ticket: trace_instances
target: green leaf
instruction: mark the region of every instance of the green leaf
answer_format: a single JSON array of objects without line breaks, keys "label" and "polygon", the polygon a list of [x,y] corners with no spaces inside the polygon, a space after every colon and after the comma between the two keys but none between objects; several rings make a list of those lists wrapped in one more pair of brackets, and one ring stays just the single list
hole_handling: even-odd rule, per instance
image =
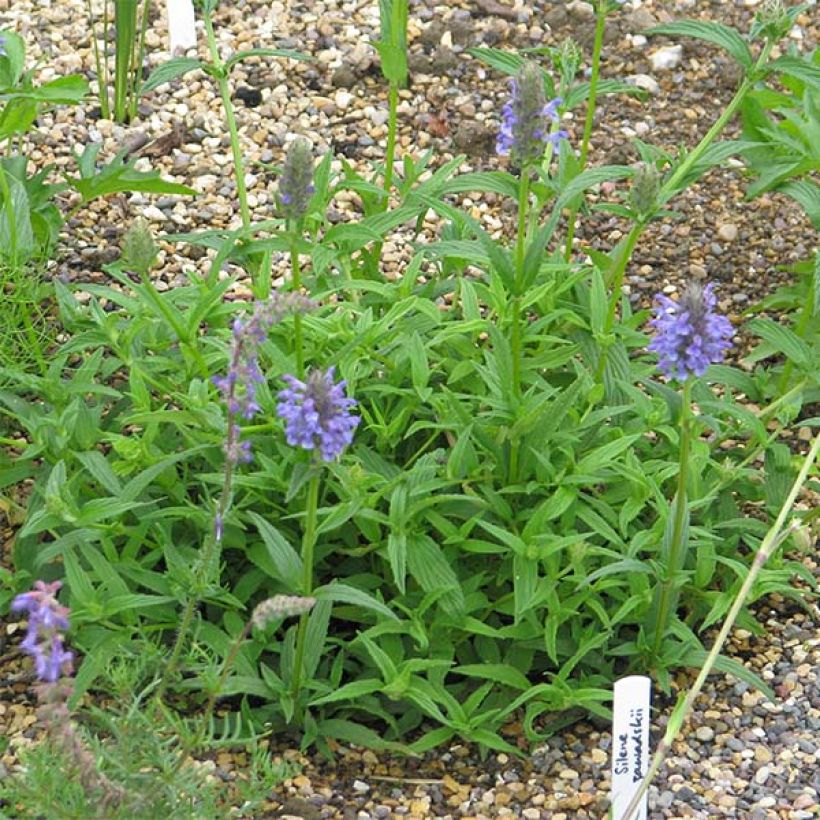
[{"label": "green leaf", "polygon": [[786,182],[778,187],[778,191],[796,201],[805,211],[815,229],[820,230],[820,185],[809,179]]},{"label": "green leaf", "polygon": [[518,195],[518,183],[514,176],[506,172],[495,171],[497,172],[474,172],[460,175],[446,182],[441,191],[442,194],[456,193],[491,192],[516,199]]},{"label": "green leaf", "polygon": [[398,616],[384,604],[362,590],[339,582],[333,582],[315,589],[311,595],[320,601],[329,601],[345,603],[371,610],[385,617],[395,621],[399,620]]},{"label": "green leaf", "polygon": [[402,594],[406,592],[407,539],[405,533],[397,533],[392,531],[388,534],[387,549],[389,562],[394,581]]},{"label": "green leaf", "polygon": [[86,452],[79,452],[75,454],[77,458],[85,468],[98,483],[112,495],[118,495],[122,490],[122,485],[119,479],[103,455],[99,451],[93,450]]},{"label": "green leaf", "polygon": [[141,172],[134,168],[134,161],[126,163],[125,158],[127,153],[127,149],[117,154],[109,163],[97,171],[92,163],[96,152],[92,153],[88,162],[88,152],[84,152],[83,159],[77,161],[81,171],[81,177],[66,177],[68,184],[81,194],[84,202],[114,193],[123,192],[139,192],[189,195],[193,196],[199,194],[196,190],[178,183],[163,180],[157,171]]},{"label": "green leaf", "polygon": [[659,34],[675,37],[683,36],[696,38],[715,45],[727,51],[745,70],[752,67],[754,60],[748,45],[737,31],[723,24],[712,21],[690,20],[682,20],[646,29],[643,33],[648,35]]},{"label": "green leaf", "polygon": [[445,591],[438,603],[447,613],[457,617],[464,616],[464,595],[457,576],[438,545],[427,534],[413,534],[407,536],[407,555],[409,572],[425,592]]},{"label": "green leaf", "polygon": [[326,695],[318,697],[310,702],[310,706],[319,706],[337,702],[343,700],[354,700],[358,698],[381,690],[383,686],[383,681],[376,679],[365,679],[353,681]]},{"label": "green leaf", "polygon": [[393,751],[404,754],[408,752],[409,748],[403,744],[386,740],[374,730],[355,722],[341,719],[326,719],[318,722],[317,729],[321,736],[334,738],[347,743],[351,743],[367,749]]},{"label": "green leaf", "polygon": [[814,359],[811,349],[804,340],[788,328],[770,319],[755,318],[747,324],[747,329],[771,344],[775,353],[783,354],[797,365],[801,367],[811,366]]},{"label": "green leaf", "polygon": [[301,61],[312,61],[310,55],[292,50],[262,47],[258,48],[254,48],[238,52],[230,57],[225,63],[225,70],[229,72],[237,64],[247,59],[254,57],[277,57]]},{"label": "green leaf", "polygon": [[[718,655],[715,660],[714,669],[718,672],[732,675],[740,680],[745,682],[762,692],[772,703],[776,703],[778,700],[773,691],[758,675],[734,658]],[[686,651],[686,659],[691,669],[701,669],[705,663],[709,654],[704,650],[694,647]]]},{"label": "green leaf", "polygon": [[283,582],[291,593],[295,593],[300,590],[303,571],[303,565],[301,557],[280,532],[269,522],[260,515],[250,511],[249,516],[256,526],[264,544],[264,550],[251,546],[248,553],[251,560],[271,577]]},{"label": "green leaf", "polygon": [[176,57],[160,65],[152,71],[149,77],[142,85],[142,93],[151,91],[163,84],[169,82],[194,70],[205,68],[205,64],[198,59],[190,57]]},{"label": "green leaf", "polygon": [[483,663],[485,664],[467,664],[452,668],[452,673],[493,681],[524,691],[528,690],[531,684],[527,677],[511,665],[499,664]]},{"label": "green leaf", "polygon": [[506,74],[511,75],[516,75],[524,62],[524,58],[518,55],[500,49],[483,47],[471,48],[466,50],[469,55],[478,59],[490,66]]},{"label": "green leaf", "polygon": [[641,438],[643,434],[634,434],[616,439],[601,446],[583,457],[576,467],[576,472],[585,475],[593,475],[613,461],[626,450],[630,448],[637,439]]}]

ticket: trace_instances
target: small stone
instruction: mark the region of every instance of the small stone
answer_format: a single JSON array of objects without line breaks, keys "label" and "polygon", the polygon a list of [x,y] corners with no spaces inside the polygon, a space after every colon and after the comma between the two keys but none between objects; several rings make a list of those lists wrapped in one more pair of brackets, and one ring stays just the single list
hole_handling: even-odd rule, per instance
[{"label": "small stone", "polygon": [[167,218],[166,214],[154,205],[150,205],[143,210],[143,216],[147,219],[154,222],[164,222]]},{"label": "small stone", "polygon": [[578,772],[572,769],[568,768],[561,771],[558,776],[562,779],[567,780],[571,780],[579,778]]},{"label": "small stone", "polygon": [[604,765],[608,760],[608,756],[606,752],[601,749],[597,748],[593,748],[591,751],[591,758],[593,762],[597,765]]},{"label": "small stone", "polygon": [[715,732],[711,727],[707,726],[701,726],[696,730],[695,735],[698,740],[702,742],[709,742],[713,740],[715,736]]},{"label": "small stone", "polygon": [[757,770],[754,775],[754,779],[755,783],[759,785],[763,785],[769,777],[771,773],[769,766],[764,765]]},{"label": "small stone", "polygon": [[366,783],[360,780],[356,779],[353,783],[353,790],[360,794],[364,794],[370,791],[370,786]]},{"label": "small stone", "polygon": [[337,107],[341,110],[347,109],[354,98],[354,95],[347,91],[341,89],[335,94],[334,100]]},{"label": "small stone", "polygon": [[536,808],[526,808],[521,812],[521,816],[527,820],[540,820],[541,816],[541,811]]},{"label": "small stone", "polygon": [[718,230],[718,237],[724,241],[728,242],[732,242],[738,237],[738,229],[736,225],[729,223],[723,223]]},{"label": "small stone", "polygon": [[678,66],[682,58],[683,50],[681,45],[666,46],[659,49],[650,55],[650,60],[655,71],[666,70],[670,70]]},{"label": "small stone", "polygon": [[331,78],[331,84],[337,88],[351,88],[357,83],[358,79],[356,74],[348,65],[343,65],[335,70]]},{"label": "small stone", "polygon": [[625,77],[625,81],[629,84],[646,91],[652,95],[658,95],[661,89],[659,84],[652,76],[645,74],[636,74]]}]

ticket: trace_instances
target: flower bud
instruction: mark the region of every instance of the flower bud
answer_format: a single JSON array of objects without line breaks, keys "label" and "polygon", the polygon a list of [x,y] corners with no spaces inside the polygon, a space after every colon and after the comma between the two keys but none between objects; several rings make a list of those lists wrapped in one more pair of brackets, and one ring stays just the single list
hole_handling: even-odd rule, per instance
[{"label": "flower bud", "polygon": [[272,621],[300,615],[309,611],[316,603],[316,599],[308,597],[277,595],[263,601],[257,605],[252,614],[251,619],[253,626],[258,629],[262,630]]},{"label": "flower bud", "polygon": [[136,273],[143,276],[147,274],[155,264],[159,249],[155,242],[149,224],[143,219],[137,219],[128,230],[123,239],[121,251],[121,259],[125,265]]},{"label": "flower bud", "polygon": [[287,154],[282,175],[279,181],[278,205],[281,213],[287,219],[298,220],[306,213],[311,197],[315,189],[313,183],[313,158],[311,142],[304,138],[298,138],[292,142]]},{"label": "flower bud", "polygon": [[651,163],[642,163],[637,169],[633,179],[630,195],[631,202],[638,214],[644,216],[652,212],[656,206],[660,185],[660,175],[655,165]]}]

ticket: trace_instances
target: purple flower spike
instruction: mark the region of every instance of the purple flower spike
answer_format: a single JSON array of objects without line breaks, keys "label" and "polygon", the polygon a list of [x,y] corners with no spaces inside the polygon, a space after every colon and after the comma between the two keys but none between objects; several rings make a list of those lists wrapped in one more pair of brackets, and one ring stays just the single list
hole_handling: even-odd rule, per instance
[{"label": "purple flower spike", "polygon": [[360,421],[359,417],[350,414],[350,409],[358,405],[355,400],[346,396],[345,391],[346,381],[334,382],[335,367],[330,367],[327,371],[315,370],[309,372],[305,383],[288,374],[283,377],[289,387],[279,393],[279,402],[276,414],[285,420],[285,433],[288,444],[310,450],[319,450],[323,461],[332,461],[352,442],[353,434]]},{"label": "purple flower spike", "polygon": [[69,628],[69,609],[59,604],[55,596],[62,585],[60,581],[49,583],[37,580],[32,591],[16,596],[11,605],[11,611],[28,613],[28,628],[26,636],[21,643],[21,648],[34,659],[37,677],[42,681],[54,683],[64,674],[70,674],[72,670],[73,653],[64,649],[62,632]]},{"label": "purple flower spike", "polygon": [[271,326],[279,322],[288,314],[305,312],[314,306],[310,300],[298,293],[289,293],[284,295],[276,294],[265,302],[258,302],[252,315],[246,320],[235,318],[232,328],[233,342],[231,358],[227,374],[223,376],[213,376],[212,381],[223,396],[229,415],[228,438],[224,448],[228,460],[235,464],[239,462],[250,462],[252,458],[250,442],[239,442],[241,430],[235,419],[239,416],[247,420],[252,419],[261,409],[257,399],[257,386],[265,381],[258,364],[258,348],[266,339]]},{"label": "purple flower spike", "polygon": [[511,100],[502,107],[502,126],[497,138],[496,149],[500,155],[511,155],[513,162],[521,169],[541,159],[546,142],[557,148],[559,140],[567,137],[568,133],[562,130],[552,133],[549,127],[550,122],[555,123],[559,121],[558,108],[562,101],[560,97],[546,103],[541,70],[534,63],[525,63],[515,78],[511,81],[512,93]]},{"label": "purple flower spike", "polygon": [[722,361],[724,353],[731,346],[732,326],[727,318],[715,312],[716,302],[711,283],[705,287],[693,282],[688,285],[679,303],[663,295],[657,295],[656,315],[650,322],[657,332],[648,349],[659,354],[659,369],[667,376],[682,381],[691,375],[702,376],[710,364]]}]

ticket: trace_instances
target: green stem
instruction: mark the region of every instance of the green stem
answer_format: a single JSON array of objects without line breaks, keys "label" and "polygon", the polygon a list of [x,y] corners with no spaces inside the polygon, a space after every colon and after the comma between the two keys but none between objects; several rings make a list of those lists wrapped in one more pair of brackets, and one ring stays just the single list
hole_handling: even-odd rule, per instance
[{"label": "green stem", "polygon": [[[597,7],[596,25],[594,37],[588,100],[582,141],[579,158],[579,173],[584,170],[587,162],[591,137],[597,105],[597,91],[600,73],[600,66],[607,12],[607,0],[599,0]],[[566,261],[570,261],[574,236],[576,219],[580,205],[572,207],[569,213],[564,255]]]},{"label": "green stem", "polygon": [[150,301],[156,307],[173,330],[181,345],[190,352],[196,363],[202,378],[207,380],[209,373],[206,363],[197,347],[175,313],[163,300],[147,273],[140,273],[140,278]]},{"label": "green stem", "polygon": [[[206,540],[205,549],[195,570],[193,587],[188,595],[172,651],[166,664],[155,695],[157,701],[161,701],[171,676],[175,673],[183,647],[188,636],[207,576],[218,557],[222,542],[222,530],[227,509],[230,502],[233,476],[233,461],[226,457],[225,462],[222,487],[216,513],[213,531]],[[227,419],[228,438],[225,449],[230,452],[236,445],[236,439],[238,432],[235,422],[235,414],[229,412]]]},{"label": "green stem", "polygon": [[116,121],[125,123],[128,113],[129,91],[131,87],[131,72],[133,64],[136,35],[136,20],[138,8],[138,0],[114,0],[115,37],[114,113]]},{"label": "green stem", "polygon": [[[310,480],[307,493],[305,529],[303,533],[302,546],[303,577],[301,594],[308,597],[313,593],[313,573],[314,551],[316,536],[318,503],[320,480],[320,475],[318,471]],[[309,614],[305,613],[300,616],[291,687],[291,694],[295,700],[300,692]]]},{"label": "green stem", "polygon": [[774,45],[774,41],[768,40],[765,44],[754,66],[747,74],[731,100],[722,113],[698,144],[684,159],[661,187],[659,195],[659,201],[662,205],[669,197],[675,193],[680,183],[703,156],[711,144],[720,134],[731,120],[742,103],[746,95],[753,87],[758,80],[760,71],[765,64]]},{"label": "green stem", "polygon": [[239,135],[227,77],[224,63],[220,58],[210,14],[206,12],[203,16],[209,49],[225,113],[225,117],[229,132],[238,197],[243,228],[247,230],[251,223],[250,209],[248,203],[243,160],[241,150]]},{"label": "green stem", "polygon": [[[93,12],[91,0],[86,0],[87,11],[89,24],[93,46],[95,65],[98,78],[101,117],[105,119],[110,119],[110,114],[106,73],[106,67],[102,58],[96,33],[96,29],[93,24]],[[105,4],[104,20],[107,16],[107,1]],[[104,30],[103,37],[104,43],[107,36]]]},{"label": "green stem", "polygon": [[[622,288],[626,269],[637,242],[644,228],[644,223],[640,221],[634,224],[619,255],[614,269],[611,275],[611,288],[606,318],[603,330],[604,341],[607,341],[613,329],[618,305],[622,297]],[[596,383],[600,384],[603,378],[608,358],[609,347],[605,342],[601,349],[595,376]]]},{"label": "green stem", "polygon": [[133,64],[133,82],[131,90],[130,107],[130,116],[132,120],[137,116],[139,99],[142,82],[142,70],[145,51],[145,42],[148,24],[148,13],[150,0],[144,0],[141,15],[139,44],[137,50],[135,62]]},{"label": "green stem", "polygon": [[676,582],[675,575],[683,565],[684,551],[683,535],[686,523],[687,505],[686,491],[691,440],[691,378],[687,378],[683,385],[681,402],[679,468],[676,494],[673,504],[674,521],[665,570],[667,576],[659,591],[658,603],[655,615],[653,652],[655,659],[659,658],[676,592]]},{"label": "green stem", "polygon": [[520,397],[521,391],[521,355],[522,349],[521,308],[521,293],[523,286],[525,251],[526,247],[526,232],[527,208],[529,189],[529,174],[527,169],[522,169],[519,184],[517,230],[515,256],[515,272],[514,291],[512,295],[512,336],[511,340],[512,358],[513,393],[516,398]]},{"label": "green stem", "polygon": [[674,712],[667,725],[666,733],[659,744],[650,766],[638,790],[627,807],[621,820],[627,820],[634,815],[653,778],[663,763],[712,669],[761,570],[775,550],[792,531],[794,524],[781,534],[787,517],[793,506],[799,491],[806,481],[810,470],[820,451],[820,433],[816,438],[787,497],[782,506],[776,520],[765,536],[756,554],[755,558],[709,653],[684,701]]},{"label": "green stem", "polygon": [[[527,232],[527,216],[529,192],[529,169],[523,168],[520,173],[518,203],[518,212],[515,257],[515,279],[511,302],[512,316],[511,337],[512,383],[513,401],[517,404],[521,396],[521,377],[523,349],[522,335],[523,331],[522,326],[523,319],[521,305],[524,282],[524,268]],[[510,443],[509,480],[513,482],[517,479],[520,439],[515,435]]]},{"label": "green stem", "polygon": [[387,143],[386,148],[384,176],[384,189],[385,193],[382,210],[386,211],[389,206],[389,198],[392,184],[397,136],[398,85],[392,81],[389,85],[388,100],[389,111]]},{"label": "green stem", "polygon": [[[294,316],[294,345],[296,365],[296,375],[299,380],[303,379],[304,375],[304,346],[302,322],[302,316],[297,312]],[[290,250],[292,275],[292,288],[295,293],[299,293],[302,287],[301,274],[297,244],[296,233],[298,230],[298,223],[291,226],[294,237]]]}]

